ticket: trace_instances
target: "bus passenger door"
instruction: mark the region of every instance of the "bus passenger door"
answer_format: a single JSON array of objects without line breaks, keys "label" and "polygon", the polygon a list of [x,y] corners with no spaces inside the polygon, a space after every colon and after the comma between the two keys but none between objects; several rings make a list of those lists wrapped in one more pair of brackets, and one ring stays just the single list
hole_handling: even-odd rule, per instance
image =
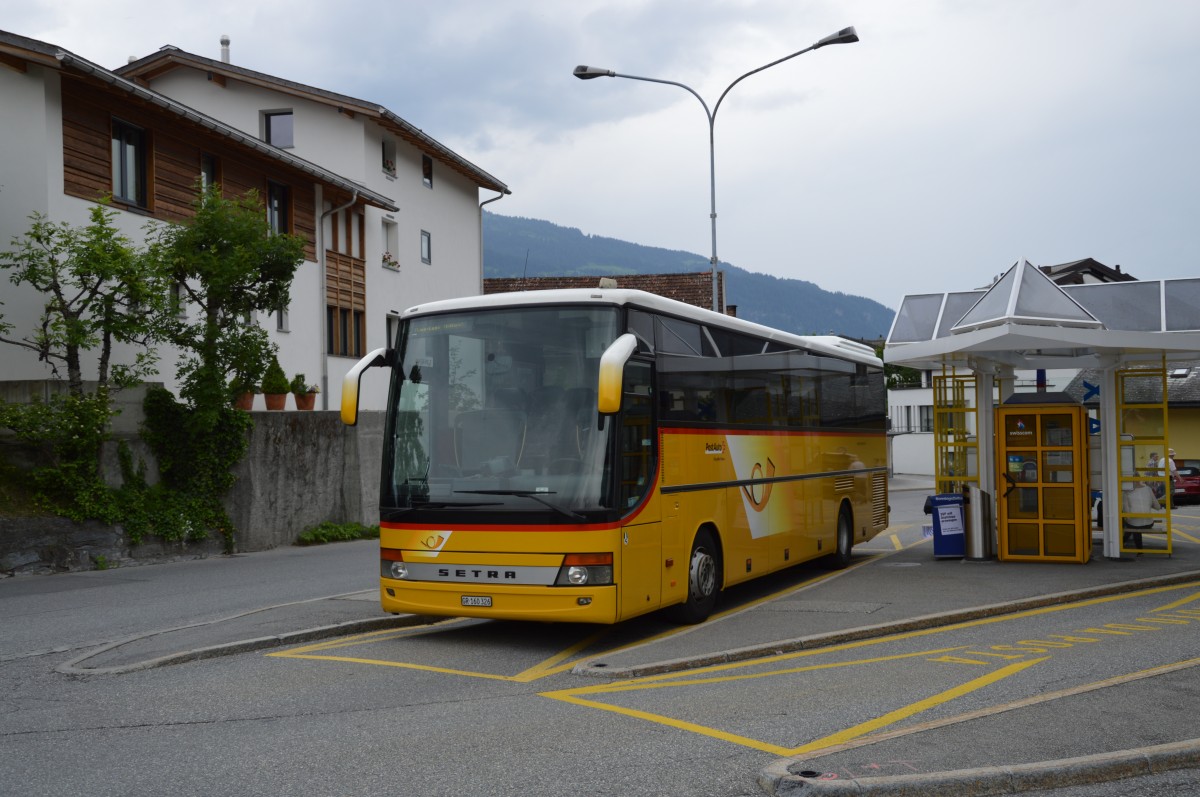
[{"label": "bus passenger door", "polygon": [[626,364],[618,426],[617,483],[619,504],[623,511],[631,514],[621,532],[619,589],[622,619],[657,608],[661,599],[661,507],[656,495],[657,442],[654,435],[651,372],[649,363],[632,360]]}]

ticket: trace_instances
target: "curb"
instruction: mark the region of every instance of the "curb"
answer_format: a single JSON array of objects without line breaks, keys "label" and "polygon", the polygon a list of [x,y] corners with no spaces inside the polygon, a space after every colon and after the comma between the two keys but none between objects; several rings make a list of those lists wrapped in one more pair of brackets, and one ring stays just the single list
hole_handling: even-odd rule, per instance
[{"label": "curb", "polygon": [[1056,593],[1002,603],[932,614],[894,622],[819,634],[733,649],[710,654],[621,667],[611,667],[601,662],[584,662],[572,669],[572,674],[606,678],[630,678],[662,674],[803,650],[813,649],[948,625],[1093,598],[1188,582],[1200,578],[1200,571],[1189,571],[1167,575],[1091,587],[1073,591]]},{"label": "curb", "polygon": [[56,667],[55,672],[70,675],[114,675],[204,659],[320,640],[349,633],[358,633],[407,627],[428,622],[430,618],[417,615],[400,615],[357,620],[279,634],[191,649],[125,665],[92,668],[80,666],[82,662],[140,639],[181,629],[169,629],[126,638],[103,645]]},{"label": "curb", "polygon": [[889,795],[896,797],[968,797],[1009,794],[1113,781],[1200,766],[1200,738],[1130,750],[1026,764],[978,768],[889,777],[845,779],[805,768],[805,764],[789,759],[782,759],[764,768],[757,782],[769,795],[819,795],[826,797]]}]

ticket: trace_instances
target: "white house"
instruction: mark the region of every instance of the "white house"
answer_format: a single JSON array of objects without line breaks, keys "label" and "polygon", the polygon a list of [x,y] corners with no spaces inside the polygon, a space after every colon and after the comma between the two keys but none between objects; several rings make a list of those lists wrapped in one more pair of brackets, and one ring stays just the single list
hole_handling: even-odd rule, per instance
[{"label": "white house", "polygon": [[[137,242],[149,221],[179,222],[189,216],[196,180],[219,183],[227,196],[254,188],[264,197],[272,225],[306,238],[305,261],[297,272],[288,309],[257,320],[279,346],[281,363],[289,376],[299,372],[323,384],[326,406],[337,407],[341,377],[360,354],[386,344],[389,316],[419,301],[481,292],[480,187],[506,194],[509,189],[384,109],[256,73],[179,67],[167,58],[187,56],[169,48],[124,68],[129,74],[117,74],[52,44],[0,31],[0,218],[0,249],[28,230],[31,213],[76,225],[87,224],[89,211],[101,196],[112,194],[118,229]],[[0,281],[0,312],[14,328],[9,337],[23,337],[38,323],[42,302],[39,295]],[[0,344],[0,372],[6,380],[50,379],[51,368],[26,349]],[[173,389],[175,352],[163,350],[159,378]],[[384,384],[364,392],[365,407],[382,407]],[[224,86],[199,109],[184,97],[191,90],[200,99]],[[180,90],[175,97],[150,85],[157,79]],[[138,72],[153,63],[153,80]],[[201,65],[221,63],[191,57]]]},{"label": "white house", "polygon": [[[275,314],[269,325],[281,350],[281,363],[289,373],[304,366],[309,357],[293,358],[292,351],[319,352],[323,400],[329,408],[338,406],[342,376],[365,352],[387,345],[400,311],[422,302],[482,293],[482,217],[480,189],[495,192],[494,200],[510,192],[504,184],[381,105],[242,68],[230,63],[228,38],[222,38],[221,60],[210,59],[168,46],[114,71],[294,155],[324,167],[392,200],[393,209],[358,202],[347,207],[326,201],[321,207],[317,237],[325,291],[296,297],[286,315]],[[363,408],[382,408],[382,380],[364,383]],[[297,346],[287,338],[302,337]]]}]

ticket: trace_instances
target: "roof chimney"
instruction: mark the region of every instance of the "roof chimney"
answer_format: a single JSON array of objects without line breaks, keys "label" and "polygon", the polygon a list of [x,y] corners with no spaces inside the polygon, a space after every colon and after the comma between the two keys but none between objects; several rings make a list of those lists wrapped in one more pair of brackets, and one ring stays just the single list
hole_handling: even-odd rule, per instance
[{"label": "roof chimney", "polygon": [[230,39],[228,35],[222,35],[220,39],[221,49],[221,61],[224,63],[230,63],[230,51],[229,47],[230,43]]}]

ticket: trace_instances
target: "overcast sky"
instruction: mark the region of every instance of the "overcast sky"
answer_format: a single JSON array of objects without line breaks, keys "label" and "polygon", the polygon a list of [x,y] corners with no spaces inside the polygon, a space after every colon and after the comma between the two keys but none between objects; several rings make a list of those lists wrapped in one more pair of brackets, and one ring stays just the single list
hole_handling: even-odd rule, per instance
[{"label": "overcast sky", "polygon": [[728,94],[715,118],[718,257],[744,269],[812,281],[824,289],[868,296],[894,309],[904,294],[976,288],[1023,257],[1042,266],[1091,257],[1144,279],[1200,276],[1200,1],[1172,0],[578,0],[367,0],[338,4],[308,0],[136,0],[34,0],[6,7],[0,28],[56,44],[111,69],[167,44],[217,59],[221,34],[229,34],[234,64],[380,103],[507,184],[514,194],[487,207],[497,213],[541,219],[636,243],[711,255],[708,123],[699,101],[679,87],[617,78],[579,81],[570,74],[577,63],[687,84],[711,106],[737,77],[853,24],[862,41],[809,52],[745,79]]}]

